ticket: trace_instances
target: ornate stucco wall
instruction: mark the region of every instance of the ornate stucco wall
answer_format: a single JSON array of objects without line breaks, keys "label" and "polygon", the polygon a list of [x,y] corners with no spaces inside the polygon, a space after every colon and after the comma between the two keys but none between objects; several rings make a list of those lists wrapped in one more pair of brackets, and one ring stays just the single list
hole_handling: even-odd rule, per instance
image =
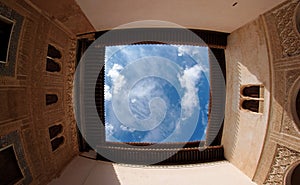
[{"label": "ornate stucco wall", "polygon": [[[10,19],[20,28],[18,37],[11,40],[12,49],[8,52],[15,50],[15,61],[9,59],[5,65],[9,66],[11,62],[15,62],[13,66],[8,72],[0,72],[0,138],[1,144],[0,148],[4,148],[8,145],[13,145],[18,156],[17,160],[24,165],[20,167],[25,178],[22,184],[45,184],[58,175],[70,160],[78,153],[77,140],[76,125],[73,114],[72,101],[72,89],[73,75],[75,68],[76,42],[76,35],[82,32],[94,31],[92,27],[74,1],[54,1],[48,2],[47,9],[41,6],[34,1],[30,1],[0,0],[0,8],[1,15]],[[62,56],[58,62],[61,68],[60,72],[50,72],[46,71],[46,63],[48,44],[55,46],[61,53]],[[64,137],[64,143],[56,150],[52,152],[51,141],[49,135],[49,127],[60,123],[63,127],[63,131],[59,135]],[[46,105],[46,94],[56,94],[58,97],[58,101],[50,105]],[[54,5],[59,3],[68,9],[68,11],[57,10]],[[80,19],[80,26],[75,22]],[[13,29],[15,33],[16,25]],[[14,140],[12,137],[19,138]],[[76,18],[72,17],[76,14]]]}]

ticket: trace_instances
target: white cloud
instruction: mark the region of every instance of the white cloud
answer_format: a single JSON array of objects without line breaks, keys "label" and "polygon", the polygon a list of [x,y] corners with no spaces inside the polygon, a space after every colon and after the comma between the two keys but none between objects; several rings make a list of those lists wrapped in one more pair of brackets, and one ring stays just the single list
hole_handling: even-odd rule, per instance
[{"label": "white cloud", "polygon": [[107,76],[111,78],[112,80],[114,92],[116,95],[126,82],[126,80],[124,76],[120,74],[120,71],[124,69],[123,68],[122,66],[118,64],[114,64],[111,70],[109,70]]},{"label": "white cloud", "polygon": [[110,101],[112,97],[112,95],[110,91],[110,86],[105,84],[104,88],[105,98],[106,101]]},{"label": "white cloud", "polygon": [[136,130],[131,128],[130,128],[123,125],[120,125],[121,130],[125,131],[134,132]]},{"label": "white cloud", "polygon": [[120,76],[119,71],[123,70],[123,67],[122,66],[118,64],[114,64],[111,70],[109,70],[108,75],[110,77],[113,79],[114,79],[118,78],[119,74]]},{"label": "white cloud", "polygon": [[193,58],[196,61],[201,64],[202,64],[203,70],[207,76],[208,78],[209,76],[209,69],[208,48],[206,47],[198,46],[180,45],[173,45],[179,49],[177,49],[178,53],[178,56],[183,56],[184,54],[189,56]]},{"label": "white cloud", "polygon": [[114,128],[113,125],[107,122],[105,125],[105,127],[106,137],[110,139],[112,136]]},{"label": "white cloud", "polygon": [[198,52],[200,52],[198,47],[196,46],[190,46],[180,45],[175,47],[179,48],[178,49],[178,56],[182,56],[184,54],[192,56],[192,57],[198,54],[200,53]]},{"label": "white cloud", "polygon": [[198,88],[196,86],[197,83],[203,70],[203,68],[198,64],[190,68],[186,68],[181,76],[179,74],[178,78],[180,82],[181,87],[185,89],[185,92],[183,98],[182,96],[181,104],[183,111],[183,119],[187,118],[191,116],[193,112],[195,107],[199,106],[199,101],[197,96],[198,92]]},{"label": "white cloud", "polygon": [[107,62],[114,54],[126,46],[123,45],[119,45],[121,46],[109,46],[105,47],[105,62]]}]

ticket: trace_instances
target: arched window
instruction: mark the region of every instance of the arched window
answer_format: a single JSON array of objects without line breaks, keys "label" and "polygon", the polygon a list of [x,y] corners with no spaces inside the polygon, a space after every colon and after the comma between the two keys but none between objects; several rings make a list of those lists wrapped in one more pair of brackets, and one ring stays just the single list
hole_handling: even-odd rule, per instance
[{"label": "arched window", "polygon": [[57,138],[56,138],[51,141],[52,152],[53,151],[54,151],[58,149],[64,142],[64,137],[62,136]]},{"label": "arched window", "polygon": [[59,62],[56,61],[62,57],[62,56],[60,51],[58,50],[53,46],[49,44],[48,47],[47,57],[46,64],[46,71],[51,72],[59,72],[61,71],[61,67],[59,63]]},{"label": "arched window", "polygon": [[48,105],[56,103],[58,100],[58,96],[55,94],[46,94],[46,105]]},{"label": "arched window", "polygon": [[288,171],[285,177],[285,185],[299,185],[300,183],[300,165],[299,161],[295,163],[296,164],[292,166]]},{"label": "arched window", "polygon": [[257,100],[244,100],[242,104],[242,108],[245,109],[247,109],[253,112],[259,112],[259,101]]},{"label": "arched window", "polygon": [[300,183],[300,166],[299,163],[293,171],[291,177],[291,185],[299,185]]},{"label": "arched window", "polygon": [[52,151],[54,151],[60,147],[58,146],[61,146],[64,142],[64,136],[61,135],[63,131],[63,127],[62,124],[58,124],[60,125],[54,125],[50,127],[49,126],[48,132],[49,130],[49,136],[50,138]]},{"label": "arched window", "polygon": [[252,112],[261,113],[263,109],[263,86],[259,85],[248,85],[246,86],[242,86],[241,91],[241,108],[244,110],[248,110]]},{"label": "arched window", "polygon": [[254,98],[259,98],[260,94],[260,86],[256,85],[252,86],[246,87],[243,89],[243,96],[246,96]]},{"label": "arched window", "polygon": [[61,124],[57,125],[55,125],[50,127],[49,130],[50,139],[54,138],[55,137],[59,134],[62,133],[63,128]]},{"label": "arched window", "polygon": [[52,58],[55,59],[55,58],[60,59],[62,56],[60,51],[58,50],[53,46],[49,44],[48,47],[48,49],[47,56]]},{"label": "arched window", "polygon": [[46,70],[46,71],[51,72],[60,72],[61,70],[61,69],[60,65],[53,60],[54,59],[48,58],[47,57]]},{"label": "arched window", "polygon": [[300,78],[298,78],[292,88],[288,97],[289,97],[288,99],[290,106],[289,112],[290,112],[296,126],[297,126],[298,130],[300,130]]}]

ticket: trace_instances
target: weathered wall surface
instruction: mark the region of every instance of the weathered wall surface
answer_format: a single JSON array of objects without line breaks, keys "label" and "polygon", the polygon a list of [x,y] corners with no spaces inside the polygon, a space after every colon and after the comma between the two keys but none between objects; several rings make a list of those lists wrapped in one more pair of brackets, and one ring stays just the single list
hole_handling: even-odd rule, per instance
[{"label": "weathered wall surface", "polygon": [[[67,8],[72,12],[52,12],[29,1],[0,0],[0,12],[2,17],[7,17],[15,22],[15,28],[20,28],[19,36],[15,37],[10,44],[13,46],[10,52],[15,50],[15,62],[11,57],[4,66],[1,63],[0,82],[0,149],[13,144],[19,155],[18,161],[24,163],[21,168],[24,177],[22,184],[45,184],[58,175],[68,162],[78,153],[76,129],[76,125],[73,114],[72,102],[72,81],[75,65],[76,39],[76,34],[86,31],[87,32],[93,29],[80,10],[74,5]],[[61,70],[58,72],[50,72],[46,71],[46,61],[48,48],[48,44],[55,46],[61,53],[62,57],[54,60],[60,65]],[[63,125],[63,130],[57,136],[64,136],[64,143],[52,152],[51,143],[48,127],[59,124]],[[50,105],[46,105],[46,94],[56,94],[58,97],[58,101]],[[81,20],[80,25],[73,24],[72,20],[71,13],[75,13],[77,18]],[[63,3],[66,8],[68,2],[74,4],[74,1],[67,1]],[[57,1],[55,6],[51,5],[50,8],[55,8],[60,2]]]},{"label": "weathered wall surface", "polygon": [[[265,37],[262,19],[258,17],[255,21],[251,22],[230,34],[228,38],[228,45],[225,51],[226,57],[227,81],[227,92],[226,108],[223,139],[223,143],[225,151],[225,158],[227,159],[251,178],[253,178],[260,156],[263,146],[268,120],[269,111],[270,83],[270,67],[269,63],[267,45]],[[260,112],[254,112],[241,108],[242,100],[242,89],[249,85],[257,85],[261,86]]]},{"label": "weathered wall surface", "polygon": [[[300,159],[300,124],[299,119],[296,114],[296,97],[300,87],[300,34],[296,26],[296,8],[300,6],[299,0],[289,0],[267,12],[254,21],[231,33],[228,39],[228,46],[226,50],[227,73],[228,77],[227,86],[228,90],[233,89],[232,93],[227,93],[226,116],[223,137],[223,142],[225,150],[225,157],[242,171],[259,184],[284,184],[284,178],[290,167],[297,163]],[[242,96],[241,87],[246,84],[260,84],[264,85],[263,110],[261,113],[254,113],[246,111],[240,108],[240,104]]]}]

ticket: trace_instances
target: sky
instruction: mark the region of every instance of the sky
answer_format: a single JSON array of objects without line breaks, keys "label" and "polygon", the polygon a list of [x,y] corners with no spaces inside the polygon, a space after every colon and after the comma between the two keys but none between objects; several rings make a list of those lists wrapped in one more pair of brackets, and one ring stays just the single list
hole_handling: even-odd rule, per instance
[{"label": "sky", "polygon": [[176,142],[183,142],[205,140],[208,117],[208,112],[210,97],[210,92],[208,48],[206,47],[183,45],[167,45],[148,44],[144,45],[133,45],[107,46],[105,49],[105,125],[106,141],[119,142],[148,142],[153,143]]}]

